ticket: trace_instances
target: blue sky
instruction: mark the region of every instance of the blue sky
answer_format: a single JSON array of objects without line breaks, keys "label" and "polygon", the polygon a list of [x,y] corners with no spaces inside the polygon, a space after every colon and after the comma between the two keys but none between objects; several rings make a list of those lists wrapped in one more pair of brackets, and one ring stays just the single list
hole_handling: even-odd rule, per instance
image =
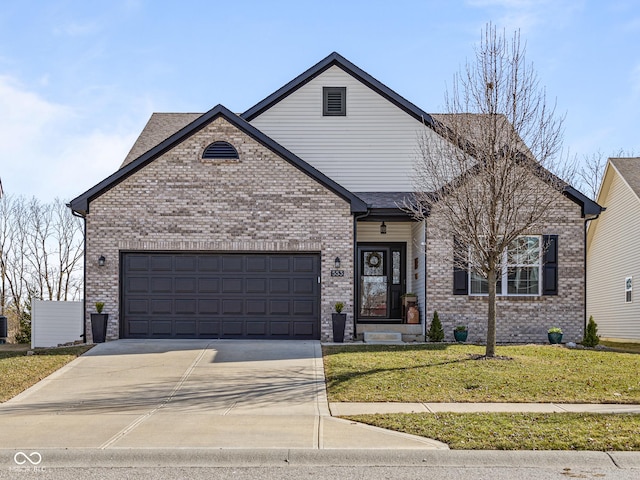
[{"label": "blue sky", "polygon": [[566,113],[564,147],[580,158],[600,151],[607,156],[621,149],[640,155],[640,0],[422,0],[224,1],[80,0],[5,1],[0,11],[0,176],[6,193],[35,196],[47,202],[57,196],[69,201],[117,169],[152,112],[204,112],[219,103],[237,112],[244,111],[335,50],[427,112],[442,112],[445,89],[470,56],[487,21],[510,33],[518,28],[527,44],[527,60],[532,62],[550,101],[556,100],[559,113]]}]

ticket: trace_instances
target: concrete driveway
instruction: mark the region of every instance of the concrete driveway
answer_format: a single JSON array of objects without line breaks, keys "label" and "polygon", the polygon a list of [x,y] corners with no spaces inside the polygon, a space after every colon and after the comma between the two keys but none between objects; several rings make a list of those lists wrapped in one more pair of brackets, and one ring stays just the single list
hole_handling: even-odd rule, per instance
[{"label": "concrete driveway", "polygon": [[31,449],[44,448],[293,448],[330,449],[341,448],[390,449],[447,449],[446,444],[332,418],[327,403],[320,343],[316,341],[171,340],[120,340],[99,345],[25,392],[0,406],[0,448]]}]

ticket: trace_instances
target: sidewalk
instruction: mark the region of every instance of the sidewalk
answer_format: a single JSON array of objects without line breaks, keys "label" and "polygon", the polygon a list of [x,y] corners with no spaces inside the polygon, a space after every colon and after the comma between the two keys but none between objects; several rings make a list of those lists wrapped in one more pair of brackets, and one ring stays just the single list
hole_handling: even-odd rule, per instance
[{"label": "sidewalk", "polygon": [[444,412],[467,413],[494,413],[498,412],[517,413],[567,413],[628,414],[640,414],[640,405],[620,404],[572,404],[550,403],[403,403],[381,402],[374,403],[346,402],[330,402],[329,407],[332,416],[345,416],[365,414],[412,413],[440,413]]}]

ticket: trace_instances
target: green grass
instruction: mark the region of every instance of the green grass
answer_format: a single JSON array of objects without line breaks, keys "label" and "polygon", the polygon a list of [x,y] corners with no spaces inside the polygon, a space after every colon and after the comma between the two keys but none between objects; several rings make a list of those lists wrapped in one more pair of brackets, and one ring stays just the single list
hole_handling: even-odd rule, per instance
[{"label": "green grass", "polygon": [[0,350],[0,402],[4,402],[15,396],[49,375],[74,359],[91,348],[91,346],[70,347],[46,349],[36,349],[34,355],[26,356],[26,349],[6,347]]},{"label": "green grass", "polygon": [[601,339],[600,344],[618,351],[633,353],[640,353],[640,343],[628,343],[620,342],[602,341]]},{"label": "green grass", "polygon": [[484,347],[469,345],[420,345],[384,346],[323,346],[325,370],[329,400],[335,402],[551,402],[578,403],[640,403],[640,355],[606,351],[569,349],[547,346],[520,346],[498,347],[496,355],[510,357],[509,360],[479,360],[473,357],[484,354]]},{"label": "green grass", "polygon": [[380,427],[435,439],[448,444],[451,449],[489,450],[553,450],[640,451],[640,415],[618,414],[576,414],[572,413],[550,414],[485,413],[473,414],[441,413],[437,414],[422,413],[412,414],[360,415],[345,418]]}]

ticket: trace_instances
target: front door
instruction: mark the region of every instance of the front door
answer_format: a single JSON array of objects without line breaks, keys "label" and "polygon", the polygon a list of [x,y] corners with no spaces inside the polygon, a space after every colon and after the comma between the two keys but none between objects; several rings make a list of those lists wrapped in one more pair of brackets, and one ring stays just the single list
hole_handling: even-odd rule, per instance
[{"label": "front door", "polygon": [[406,273],[406,244],[402,243],[392,244],[359,244],[358,251],[359,280],[358,285],[358,319],[367,321],[402,320],[401,304],[401,297],[404,292]]}]

